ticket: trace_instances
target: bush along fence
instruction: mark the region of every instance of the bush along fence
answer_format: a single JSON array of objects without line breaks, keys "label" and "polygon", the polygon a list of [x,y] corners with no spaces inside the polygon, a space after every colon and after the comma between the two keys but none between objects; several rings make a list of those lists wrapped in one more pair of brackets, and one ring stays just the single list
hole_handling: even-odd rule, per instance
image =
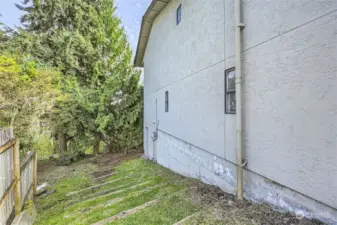
[{"label": "bush along fence", "polygon": [[20,161],[20,157],[19,140],[14,138],[14,133],[12,128],[8,128],[0,130],[0,225],[10,224],[14,217],[20,214],[26,202],[33,199],[35,192],[36,194],[37,180],[37,154],[34,152],[29,152],[25,158]]}]

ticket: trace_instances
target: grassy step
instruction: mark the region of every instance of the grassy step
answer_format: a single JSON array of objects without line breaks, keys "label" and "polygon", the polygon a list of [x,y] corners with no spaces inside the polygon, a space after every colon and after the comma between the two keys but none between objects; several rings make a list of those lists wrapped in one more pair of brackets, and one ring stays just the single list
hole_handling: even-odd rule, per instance
[{"label": "grassy step", "polygon": [[94,205],[101,204],[115,198],[123,197],[131,195],[135,193],[147,191],[159,186],[167,185],[164,183],[157,183],[152,181],[149,184],[136,187],[137,188],[127,189],[123,192],[111,193],[103,196],[99,196],[95,198],[80,202],[74,205],[69,208],[67,208],[67,211],[71,211],[75,209],[84,209],[90,207]]},{"label": "grassy step", "polygon": [[112,184],[118,181],[122,180],[122,178],[118,178],[113,180],[112,180],[101,184],[92,186],[82,189],[78,190],[79,191],[70,192],[65,196],[69,197],[76,196],[87,193],[93,192],[95,190],[107,185]]},{"label": "grassy step", "polygon": [[107,167],[108,168],[103,168],[100,170],[93,172],[92,172],[88,174],[94,177],[99,177],[104,175],[109,174],[115,171],[115,168]]},{"label": "grassy step", "polygon": [[113,176],[117,174],[116,172],[113,172],[99,177],[95,177],[94,180],[97,181],[105,180],[105,179]]},{"label": "grassy step", "polygon": [[93,224],[91,225],[103,225],[119,220],[123,218],[126,218],[134,214],[138,213],[143,210],[147,208],[155,205],[159,202],[165,199],[168,199],[174,196],[175,195],[179,194],[179,192],[176,192],[170,195],[155,199],[145,203],[136,207],[122,212],[118,214],[100,221]]},{"label": "grassy step", "polygon": [[[128,186],[132,186],[136,184],[138,182],[131,179],[126,179],[124,180],[120,179],[119,179],[115,182],[106,182],[105,185],[103,185],[94,189],[89,189],[81,192],[76,195],[71,196],[70,200],[71,199],[74,200],[74,198],[77,202],[79,201],[83,201],[80,199],[86,199],[94,197],[98,195],[102,195],[105,194],[121,189],[123,189]],[[75,198],[76,196],[76,200]]]},{"label": "grassy step", "polygon": [[180,196],[172,196],[171,198],[161,201],[154,206],[145,209],[141,211],[122,219],[108,223],[106,224],[113,225],[152,225],[156,224],[165,225],[171,225],[196,212],[200,209],[200,208],[189,201]]},{"label": "grassy step", "polygon": [[[64,192],[60,193],[62,195],[60,199],[56,198],[57,202],[53,203],[53,201],[48,203],[48,208],[42,208],[39,210],[45,212],[39,215],[39,218],[44,219],[49,218],[53,218],[62,217],[58,215],[63,215],[63,212],[66,211],[70,212],[74,209],[78,208],[80,209],[84,209],[94,205],[103,203],[111,199],[116,198],[120,196],[125,196],[135,191],[145,189],[154,185],[158,183],[157,179],[156,180],[148,181],[148,184],[144,184],[134,187],[124,188],[121,192],[120,190],[115,192],[110,193],[102,196],[98,196],[91,199],[87,199],[81,202],[80,199],[68,200]],[[63,186],[66,184],[62,184],[59,186]],[[50,197],[54,197],[57,195],[53,195]],[[49,206],[50,204],[53,206]],[[76,180],[78,179],[73,179]]]},{"label": "grassy step", "polygon": [[82,174],[70,179],[61,180],[60,182],[53,186],[53,187],[56,191],[57,192],[47,198],[43,199],[40,199],[39,204],[39,211],[48,211],[52,209],[53,209],[54,212],[56,207],[57,208],[62,207],[63,202],[67,200],[68,199],[67,194],[70,192],[75,192],[73,191],[84,189],[88,187],[92,186],[92,182],[90,178],[87,174]]},{"label": "grassy step", "polygon": [[118,189],[111,192],[109,192],[103,195],[98,194],[100,193],[95,193],[91,195],[88,195],[87,198],[78,198],[73,200],[67,201],[66,206],[67,207],[69,207],[76,204],[77,203],[86,203],[94,201],[101,198],[104,198],[119,194],[123,192],[125,192],[129,190],[133,190],[151,184],[151,182],[149,181],[148,181],[128,187],[122,188],[123,189]]},{"label": "grassy step", "polygon": [[79,214],[86,213],[95,209],[100,208],[108,207],[114,204],[116,204],[124,200],[124,198],[122,197],[120,198],[116,198],[109,200],[108,201],[101,204],[96,205],[91,207],[82,209],[77,209],[80,211],[71,214],[71,215],[68,214],[63,217],[65,218],[73,218],[79,216]]},{"label": "grassy step", "polygon": [[155,188],[150,191],[141,193],[130,197],[126,197],[123,201],[104,210],[100,209],[92,211],[85,219],[81,218],[80,217],[78,221],[82,221],[82,224],[91,224],[104,219],[115,215],[121,212],[135,207],[143,204],[152,200],[171,194],[180,190],[182,188],[172,185],[167,185],[169,186]]},{"label": "grassy step", "polygon": [[[139,159],[129,161],[115,167],[116,175],[107,178],[105,182],[101,184],[93,184],[93,180],[89,174],[83,174],[71,178],[67,180],[60,180],[59,184],[53,186],[58,192],[46,199],[40,199],[40,205],[44,206],[48,205],[49,209],[41,210],[36,221],[35,225],[52,225],[91,224],[124,211],[134,208],[145,203],[177,191],[186,188],[188,184],[182,177],[162,168],[157,165],[145,160]],[[78,202],[74,202],[78,198]]]},{"label": "grassy step", "polygon": [[[75,205],[70,208],[65,208],[63,204],[63,210],[58,210],[54,213],[48,213],[46,217],[46,215],[39,218],[40,224],[46,225],[43,221],[48,220],[48,225],[73,224],[86,224],[77,220],[82,221],[86,218],[93,213],[104,210],[105,207],[112,207],[113,201],[119,198],[123,198],[122,202],[123,201],[132,197],[133,196],[137,196],[144,192],[151,192],[153,189],[162,187],[167,184],[159,184],[157,185],[153,185],[146,187],[141,187],[137,190],[129,190],[128,192],[124,192],[116,195],[112,195],[108,197],[100,198],[95,199],[91,201],[81,202],[79,204]],[[104,203],[108,203],[110,200],[110,204],[105,205]],[[118,200],[114,203],[120,203]],[[67,213],[65,216],[65,212]]]},{"label": "grassy step", "polygon": [[[136,186],[137,187],[137,183],[136,181],[125,184],[122,184],[111,188],[96,192],[92,194],[85,196],[84,200],[85,199],[90,199],[99,196],[104,196],[110,193],[119,193],[119,191],[124,191],[129,188],[132,187]],[[143,185],[145,183],[144,181]],[[139,185],[143,184],[141,183],[142,184],[138,184]]]},{"label": "grassy step", "polygon": [[82,196],[86,196],[93,193],[110,189],[114,187],[124,185],[128,185],[135,182],[141,182],[146,179],[150,179],[154,177],[148,176],[138,176],[135,174],[127,174],[129,175],[121,174],[116,175],[118,176],[110,177],[114,179],[107,179],[106,182],[95,185],[82,189],[78,191],[68,193],[67,196],[68,197],[72,198],[76,197],[77,198]]},{"label": "grassy step", "polygon": [[[168,184],[159,184],[133,192],[132,192],[128,194],[123,197],[119,197],[113,198],[109,200],[99,203],[95,205],[85,206],[79,206],[73,209],[73,211],[70,210],[67,211],[69,212],[73,212],[71,215],[69,214],[65,215],[66,218],[69,218],[74,217],[80,213],[83,213],[90,214],[92,211],[97,209],[104,210],[104,208],[107,208],[122,201],[127,198],[131,198],[133,196],[138,196],[142,193],[149,192],[156,188],[161,187],[163,187]],[[74,211],[78,211],[76,212],[74,212]]]},{"label": "grassy step", "polygon": [[110,222],[112,222],[119,219],[127,217],[140,211],[141,210],[142,210],[153,205],[157,204],[160,199],[156,199],[149,202],[147,202],[134,208],[124,211],[118,214],[100,221],[93,224],[91,225],[104,225]]}]

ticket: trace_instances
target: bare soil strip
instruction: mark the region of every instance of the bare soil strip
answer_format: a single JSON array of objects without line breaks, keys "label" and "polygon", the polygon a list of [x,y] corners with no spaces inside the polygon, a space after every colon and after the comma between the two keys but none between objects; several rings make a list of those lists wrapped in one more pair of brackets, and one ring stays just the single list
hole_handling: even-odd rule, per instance
[{"label": "bare soil strip", "polygon": [[109,174],[112,174],[110,173],[114,172],[115,168],[108,167],[108,168],[93,172],[92,172],[88,174],[96,178]]},{"label": "bare soil strip", "polygon": [[122,180],[122,178],[120,178],[107,182],[97,185],[82,189],[78,191],[68,193],[67,196],[68,197],[75,195],[79,195],[79,194],[87,192],[91,192],[106,185],[114,183],[118,181]]},{"label": "bare soil strip", "polygon": [[111,172],[113,173],[108,174],[95,178],[95,181],[100,181],[110,177],[117,174],[116,172]]}]

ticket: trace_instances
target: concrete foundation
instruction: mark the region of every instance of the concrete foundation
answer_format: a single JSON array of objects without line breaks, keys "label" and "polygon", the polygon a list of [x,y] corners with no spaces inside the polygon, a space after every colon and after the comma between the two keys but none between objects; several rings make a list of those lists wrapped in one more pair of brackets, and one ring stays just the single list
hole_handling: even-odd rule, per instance
[{"label": "concrete foundation", "polygon": [[[185,176],[201,180],[203,182],[220,187],[224,191],[228,193],[235,194],[236,186],[236,166],[232,163],[222,158],[175,137],[159,129],[157,144],[157,162],[175,172]],[[294,213],[299,217],[305,217],[310,219],[314,218],[330,224],[337,224],[337,211],[332,208],[309,197],[283,186],[245,168],[244,175],[244,195],[246,199],[261,203],[266,203],[274,206],[276,210],[287,211]]]}]

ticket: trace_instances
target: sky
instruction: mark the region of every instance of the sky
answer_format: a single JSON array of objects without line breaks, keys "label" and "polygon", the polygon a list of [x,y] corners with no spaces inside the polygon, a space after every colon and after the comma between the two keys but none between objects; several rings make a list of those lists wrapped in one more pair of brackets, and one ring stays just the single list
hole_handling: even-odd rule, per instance
[{"label": "sky", "polygon": [[[129,39],[129,41],[134,51],[136,50],[137,45],[140,26],[142,17],[152,0],[115,0],[117,8],[117,15],[121,18]],[[14,3],[21,3],[21,0],[0,0],[0,13],[2,16],[0,19],[2,22],[11,27],[20,26],[20,20],[19,22],[20,15],[20,11],[15,7]]]}]

